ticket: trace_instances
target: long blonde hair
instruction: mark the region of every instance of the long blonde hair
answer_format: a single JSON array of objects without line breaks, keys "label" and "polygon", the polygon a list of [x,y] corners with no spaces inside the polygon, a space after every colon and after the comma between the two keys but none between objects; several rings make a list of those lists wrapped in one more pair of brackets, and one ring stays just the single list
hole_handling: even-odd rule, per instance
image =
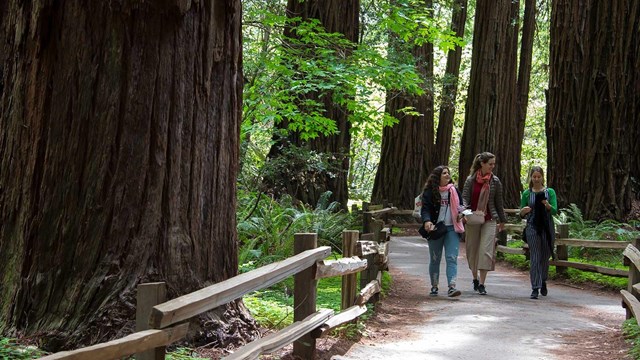
[{"label": "long blonde hair", "polygon": [[471,167],[469,176],[473,176],[481,167],[481,164],[487,162],[491,159],[495,158],[495,155],[489,152],[483,152],[476,155],[473,162]]}]

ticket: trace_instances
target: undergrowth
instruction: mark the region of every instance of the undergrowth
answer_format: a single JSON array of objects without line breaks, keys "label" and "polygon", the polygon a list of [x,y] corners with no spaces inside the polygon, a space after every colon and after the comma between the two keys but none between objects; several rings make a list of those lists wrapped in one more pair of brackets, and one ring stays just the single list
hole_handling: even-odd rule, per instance
[{"label": "undergrowth", "polygon": [[0,338],[0,359],[4,360],[7,359],[23,360],[30,359],[35,359],[46,355],[46,353],[34,346],[25,346],[18,343],[15,339],[11,338]]},{"label": "undergrowth", "polygon": [[622,330],[624,335],[627,342],[631,345],[631,349],[629,351],[629,355],[631,355],[634,360],[640,360],[640,327],[637,322],[636,318],[626,319],[623,323]]}]

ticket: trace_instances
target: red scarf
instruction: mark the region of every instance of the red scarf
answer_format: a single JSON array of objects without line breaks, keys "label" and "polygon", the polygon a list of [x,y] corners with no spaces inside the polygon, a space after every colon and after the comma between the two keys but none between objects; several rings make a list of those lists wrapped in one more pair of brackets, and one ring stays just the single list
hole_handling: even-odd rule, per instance
[{"label": "red scarf", "polygon": [[460,203],[458,195],[456,190],[453,184],[446,184],[448,185],[438,187],[440,192],[449,191],[449,203],[451,211],[451,215],[454,228],[456,233],[464,233],[464,226],[462,222],[458,220],[458,216]]},{"label": "red scarf", "polygon": [[490,181],[492,177],[491,171],[483,176],[481,170],[476,171],[476,182],[483,183],[479,196],[478,200],[478,204],[476,210],[480,210],[486,213],[487,211],[487,206],[489,198],[490,188]]}]

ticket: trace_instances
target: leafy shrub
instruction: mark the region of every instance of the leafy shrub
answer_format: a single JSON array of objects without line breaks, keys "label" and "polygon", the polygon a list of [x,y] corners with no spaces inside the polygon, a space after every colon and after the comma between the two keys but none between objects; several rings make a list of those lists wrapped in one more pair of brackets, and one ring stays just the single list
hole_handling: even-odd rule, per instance
[{"label": "leafy shrub", "polygon": [[0,338],[0,359],[16,359],[14,360],[33,359],[38,358],[44,356],[46,353],[34,346],[24,346],[17,343],[15,339],[9,338]]},{"label": "leafy shrub", "polygon": [[238,237],[240,242],[239,253],[239,262],[241,271],[247,271],[273,262],[282,260],[293,255],[293,249],[294,233],[318,233],[318,246],[331,246],[334,251],[341,253],[342,230],[357,228],[355,216],[339,211],[338,203],[328,201],[332,193],[328,192],[322,195],[315,209],[294,205],[292,197],[285,196],[277,201],[259,193],[238,192]]}]

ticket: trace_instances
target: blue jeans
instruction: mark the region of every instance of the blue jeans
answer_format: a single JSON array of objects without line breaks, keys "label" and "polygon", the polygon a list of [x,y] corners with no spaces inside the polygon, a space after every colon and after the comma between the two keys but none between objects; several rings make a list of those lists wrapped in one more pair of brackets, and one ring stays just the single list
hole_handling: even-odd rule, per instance
[{"label": "blue jeans", "polygon": [[440,239],[428,241],[430,257],[429,272],[432,286],[438,286],[439,280],[440,266],[443,250],[445,251],[447,283],[449,287],[455,287],[457,275],[457,259],[459,252],[459,243],[460,235],[456,233],[453,226],[447,226],[447,233],[442,237]]}]

